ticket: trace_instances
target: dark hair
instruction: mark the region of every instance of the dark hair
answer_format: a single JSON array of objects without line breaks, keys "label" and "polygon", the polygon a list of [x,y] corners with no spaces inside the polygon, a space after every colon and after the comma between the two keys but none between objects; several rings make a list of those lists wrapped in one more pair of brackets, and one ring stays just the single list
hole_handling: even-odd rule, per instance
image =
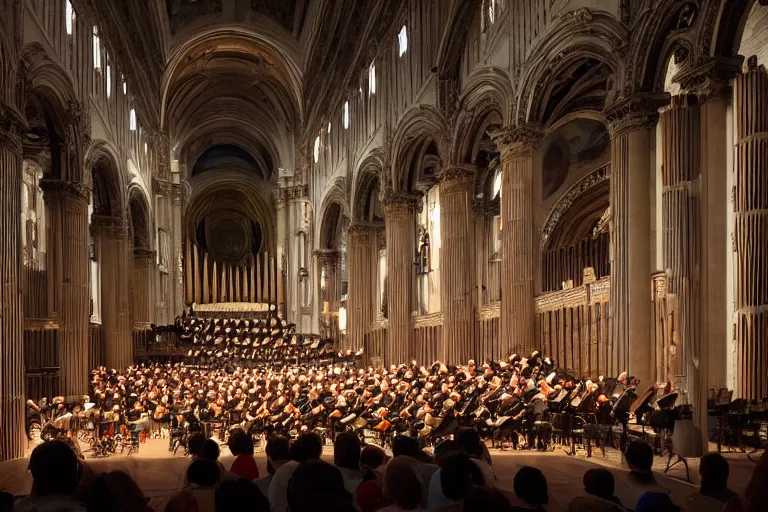
[{"label": "dark hair", "polygon": [[627,463],[632,470],[637,470],[647,472],[651,471],[653,460],[653,450],[650,445],[642,441],[633,441],[626,447],[625,456]]},{"label": "dark hair", "polygon": [[421,450],[421,448],[417,439],[403,435],[395,437],[392,443],[392,448],[393,456],[396,457],[400,455],[404,455],[415,458],[419,457]]},{"label": "dark hair", "polygon": [[14,497],[11,493],[5,492],[0,492],[0,512],[12,512],[14,507]]},{"label": "dark hair", "polygon": [[471,457],[481,458],[483,454],[482,447],[482,442],[479,433],[473,428],[464,427],[458,430],[456,434],[455,439],[461,449]]},{"label": "dark hair", "polygon": [[514,478],[514,491],[518,498],[530,505],[544,505],[548,503],[548,488],[546,479],[542,472],[536,468],[525,466],[518,471]]},{"label": "dark hair", "polygon": [[351,432],[344,432],[337,435],[334,442],[334,464],[338,467],[355,470],[360,470],[361,443],[357,435]]},{"label": "dark hair", "polygon": [[385,451],[377,445],[365,445],[362,449],[360,455],[360,465],[371,469],[375,469],[386,463],[388,457]]},{"label": "dark hair", "polygon": [[270,459],[278,461],[281,460],[290,460],[290,444],[287,438],[281,435],[274,435],[268,439],[265,449],[265,453]]},{"label": "dark hair", "polygon": [[205,436],[201,433],[197,432],[190,435],[187,444],[189,454],[197,457],[202,456],[203,450],[204,445],[206,440]]},{"label": "dark hair", "polygon": [[438,464],[440,464],[446,460],[449,456],[461,450],[461,448],[457,441],[448,439],[439,443],[434,449],[433,453],[434,457]]},{"label": "dark hair", "polygon": [[94,482],[89,491],[87,501],[87,508],[88,512],[120,510],[127,512],[137,512],[147,510],[147,500],[140,488],[129,474],[123,471],[114,471],[100,475]]},{"label": "dark hair", "polygon": [[583,477],[583,482],[586,493],[605,499],[609,499],[613,497],[615,490],[614,478],[611,472],[602,468],[594,468],[586,471]]},{"label": "dark hair", "polygon": [[484,511],[491,512],[510,512],[512,508],[510,503],[506,496],[495,488],[478,486],[471,488],[467,496],[464,500],[462,510],[468,512]]},{"label": "dark hair", "polygon": [[462,452],[458,452],[447,457],[440,471],[440,484],[443,494],[451,500],[458,501],[466,498],[471,488],[477,485],[481,486],[486,485],[481,471],[477,465],[472,461],[468,455]]},{"label": "dark hair", "polygon": [[211,439],[206,439],[203,445],[201,456],[203,459],[211,461],[216,461],[220,455],[220,450],[219,446],[217,442]]},{"label": "dark hair", "polygon": [[38,445],[31,454],[28,466],[33,478],[33,489],[36,496],[59,495],[72,495],[77,487],[80,477],[80,470],[78,458],[70,446],[60,441],[49,441]]},{"label": "dark hair", "polygon": [[384,478],[385,483],[384,486],[386,495],[396,503],[401,509],[410,510],[417,508],[421,503],[423,496],[422,484],[410,457],[402,455],[394,458],[387,467]]},{"label": "dark hair", "polygon": [[221,476],[218,464],[214,460],[198,459],[191,463],[187,471],[187,479],[190,483],[206,487],[212,487],[218,482]]},{"label": "dark hair", "polygon": [[709,453],[701,457],[700,461],[699,472],[701,476],[701,487],[713,489],[726,489],[729,475],[729,466],[728,462],[723,456],[718,453]]},{"label": "dark hair", "polygon": [[257,512],[268,512],[270,509],[268,500],[259,489],[256,484],[249,480],[242,478],[231,480],[224,480],[215,492],[215,504],[216,512],[221,512],[238,511],[243,510],[243,505],[248,503],[248,509]]},{"label": "dark hair", "polygon": [[322,454],[322,441],[318,435],[313,432],[304,432],[291,444],[290,451],[290,456],[292,460],[302,463],[312,459],[319,459]]},{"label": "dark hair", "polygon": [[251,436],[241,429],[236,429],[231,433],[227,444],[233,456],[244,455],[254,455],[254,444]]},{"label": "dark hair", "polygon": [[289,481],[287,496],[290,512],[314,512],[318,510],[331,510],[345,512],[353,510],[352,495],[345,490],[343,477],[340,471],[334,466],[318,459],[311,459],[298,466],[294,471]]}]

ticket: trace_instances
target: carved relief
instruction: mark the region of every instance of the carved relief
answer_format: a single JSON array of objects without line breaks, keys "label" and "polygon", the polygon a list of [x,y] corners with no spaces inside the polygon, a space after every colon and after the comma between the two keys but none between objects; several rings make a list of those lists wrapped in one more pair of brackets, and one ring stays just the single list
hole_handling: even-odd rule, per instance
[{"label": "carved relief", "polygon": [[658,110],[669,102],[669,95],[665,93],[646,93],[619,100],[604,110],[603,115],[612,139],[627,132],[642,129],[650,130],[655,127],[659,117]]}]

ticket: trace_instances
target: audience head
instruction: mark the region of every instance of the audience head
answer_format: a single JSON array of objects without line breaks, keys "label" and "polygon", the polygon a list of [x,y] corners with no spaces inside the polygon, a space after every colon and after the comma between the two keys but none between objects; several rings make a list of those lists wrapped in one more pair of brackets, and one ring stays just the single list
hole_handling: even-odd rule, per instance
[{"label": "audience head", "polygon": [[726,459],[718,453],[710,453],[701,457],[700,461],[699,472],[701,479],[701,487],[708,489],[726,489],[728,484],[729,472],[729,465]]},{"label": "audience head", "polygon": [[360,470],[361,443],[357,435],[351,432],[345,432],[337,435],[334,442],[334,464],[338,467],[355,470]]},{"label": "audience head", "polygon": [[290,460],[290,444],[287,438],[281,435],[276,435],[269,438],[265,448],[265,452],[268,458],[268,461],[272,463],[272,467],[274,468],[274,464],[278,462],[282,462]]},{"label": "audience head", "polygon": [[231,433],[227,444],[233,456],[246,455],[254,455],[254,444],[251,436],[241,429],[236,429]]},{"label": "audience head", "polygon": [[33,478],[33,494],[37,496],[64,495],[71,496],[77,487],[80,477],[80,464],[74,451],[65,443],[58,441],[49,441],[38,445],[31,454],[28,466]]},{"label": "audience head", "polygon": [[423,491],[421,481],[413,465],[413,459],[407,456],[401,455],[394,458],[388,465],[385,473],[384,482],[384,487],[386,495],[402,510],[412,510],[417,508],[421,504],[423,497]]},{"label": "audience head", "polygon": [[187,471],[187,479],[189,483],[201,487],[213,487],[218,483],[221,476],[218,464],[214,460],[202,459],[198,459],[191,463]]},{"label": "audience head", "polygon": [[599,468],[594,468],[586,471],[583,478],[583,482],[586,493],[605,499],[609,499],[613,497],[615,490],[615,485],[613,476],[611,472],[605,469]]},{"label": "audience head", "polygon": [[640,498],[635,508],[635,512],[679,512],[680,508],[673,504],[670,498],[666,493],[658,492],[645,492]]},{"label": "audience head", "polygon": [[165,507],[164,512],[201,512],[197,501],[194,495],[190,491],[184,490],[183,491],[176,493],[168,502]]},{"label": "audience head", "polygon": [[206,439],[203,434],[198,432],[190,435],[187,446],[189,454],[194,458],[198,458],[202,456],[204,446]]},{"label": "audience head", "polygon": [[396,457],[403,455],[415,458],[419,457],[421,452],[421,448],[417,439],[404,435],[396,436],[392,444],[392,448],[393,456]]},{"label": "audience head", "polygon": [[322,454],[322,441],[318,435],[313,432],[304,432],[290,445],[290,456],[291,460],[302,463],[312,459],[319,459]]},{"label": "audience head", "polygon": [[304,462],[294,470],[289,482],[287,495],[290,512],[315,512],[319,510],[330,510],[344,512],[354,511],[352,497],[345,489],[343,477],[339,469],[332,465],[315,458]]},{"label": "audience head", "polygon": [[128,473],[121,471],[114,471],[109,473],[105,473],[98,477],[91,487],[88,495],[87,506],[88,512],[121,510],[123,512],[142,512],[148,510],[147,499],[136,483]]},{"label": "audience head", "polygon": [[389,457],[383,449],[375,445],[365,445],[361,451],[360,456],[360,469],[364,471],[370,471],[375,470],[386,464],[389,460]]},{"label": "audience head", "polygon": [[638,473],[651,473],[651,469],[653,461],[653,450],[650,445],[642,441],[632,441],[627,447],[625,453],[626,462],[631,470]]},{"label": "audience head", "polygon": [[206,460],[213,461],[217,461],[220,454],[220,450],[219,446],[217,442],[211,439],[206,439],[203,445],[202,454],[202,458]]},{"label": "audience head", "polygon": [[269,512],[269,503],[256,484],[249,480],[241,478],[234,480],[224,480],[215,492],[215,502],[216,512],[238,512],[243,510],[243,504],[248,504],[248,510],[256,512]]},{"label": "audience head", "polygon": [[518,471],[514,478],[514,491],[518,498],[529,505],[544,505],[548,503],[548,488],[546,479],[542,472],[536,468],[525,466]]},{"label": "audience head", "polygon": [[435,460],[438,465],[442,466],[448,457],[457,452],[461,450],[460,446],[457,441],[448,439],[441,442],[435,447],[434,452],[433,451]]},{"label": "audience head", "polygon": [[509,501],[504,494],[495,488],[478,486],[471,489],[463,502],[463,511],[468,512],[482,511],[485,512],[510,512],[512,509]]},{"label": "audience head", "polygon": [[468,455],[462,452],[456,452],[445,459],[440,472],[440,483],[443,494],[448,498],[454,501],[459,501],[465,499],[472,487],[486,485],[481,471],[477,465],[472,461]]},{"label": "audience head", "polygon": [[483,456],[482,441],[478,432],[472,428],[465,427],[458,430],[455,438],[461,450],[471,457],[476,458],[480,458]]}]

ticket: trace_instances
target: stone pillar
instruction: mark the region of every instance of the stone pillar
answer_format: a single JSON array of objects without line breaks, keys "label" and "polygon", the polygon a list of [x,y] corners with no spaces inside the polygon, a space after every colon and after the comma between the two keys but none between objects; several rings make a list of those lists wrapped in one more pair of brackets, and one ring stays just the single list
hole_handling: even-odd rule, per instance
[{"label": "stone pillar", "polygon": [[101,249],[102,318],[106,343],[106,366],[110,368],[123,369],[132,364],[133,358],[129,303],[129,293],[128,282],[130,269],[128,257],[129,233],[124,220],[120,218],[93,215],[91,221],[92,229],[99,242]]},{"label": "stone pillar", "polygon": [[384,348],[384,364],[388,365],[411,361],[415,356],[412,332],[412,307],[414,291],[415,223],[415,214],[421,203],[416,195],[403,193],[391,193],[384,198],[385,223],[387,254],[387,293],[388,309],[387,316],[389,323],[387,344]]},{"label": "stone pillar", "polygon": [[322,272],[325,271],[325,287],[319,291],[319,301],[321,326],[327,322],[328,332],[324,333],[337,342],[340,342],[340,333],[338,327],[338,317],[334,317],[334,313],[338,313],[340,302],[341,293],[340,272],[340,252],[333,250],[319,250],[315,252],[318,259],[318,280],[322,280]]},{"label": "stone pillar", "polygon": [[152,284],[152,277],[155,271],[156,252],[145,248],[134,248],[133,253],[133,268],[131,278],[131,289],[133,308],[133,330],[148,330],[152,321],[152,306],[154,299]]},{"label": "stone pillar", "polygon": [[502,236],[502,267],[501,274],[502,286],[500,320],[501,335],[498,350],[493,356],[498,359],[505,359],[512,353],[528,355],[536,345],[535,310],[534,300],[535,288],[535,278],[538,267],[538,244],[534,235],[535,219],[534,206],[539,203],[540,193],[536,184],[540,181],[533,176],[538,166],[535,161],[537,153],[536,148],[544,133],[536,127],[522,126],[504,129],[496,138],[501,154],[500,168],[502,175],[501,210]]},{"label": "stone pillar", "polygon": [[474,267],[473,263],[475,250],[474,222],[472,212],[473,187],[475,170],[473,166],[454,166],[441,168],[439,185],[440,203],[440,234],[441,240],[440,263],[440,300],[443,317],[442,340],[437,354],[438,359],[448,364],[464,364],[471,358],[477,357],[477,349],[475,341],[474,300]]},{"label": "stone pillar", "polygon": [[348,229],[348,244],[347,248],[348,262],[348,334],[346,338],[346,348],[356,351],[364,346],[364,334],[374,321],[374,315],[376,272],[377,259],[375,256],[377,251],[376,234],[372,228],[358,223],[352,223]]},{"label": "stone pillar", "polygon": [[734,109],[737,114],[735,128],[737,142],[736,153],[734,206],[735,210],[734,243],[736,256],[735,271],[736,342],[738,355],[737,384],[738,397],[749,399],[762,399],[768,392],[768,73],[764,67],[758,67],[755,56],[748,58],[748,70],[734,81]]},{"label": "stone pillar", "polygon": [[[171,226],[171,233],[169,234],[173,248],[172,261],[168,263],[170,266],[169,273],[171,281],[172,320],[183,313],[185,309],[184,295],[182,254],[183,250],[183,233],[182,216],[184,196],[183,195],[183,185],[180,183],[174,183],[172,187]],[[179,179],[175,174],[174,179]]]},{"label": "stone pillar", "polygon": [[611,206],[611,266],[609,358],[605,375],[617,375],[624,370],[641,380],[641,386],[650,385],[654,380],[654,354],[651,335],[652,321],[651,310],[651,260],[649,246],[651,240],[650,183],[652,173],[651,146],[651,132],[658,119],[658,109],[666,103],[667,94],[636,96],[620,100],[604,111],[611,140],[610,202]]},{"label": "stone pillar", "polygon": [[25,418],[23,335],[24,316],[21,283],[21,220],[22,158],[22,123],[18,113],[0,103],[0,200],[2,204],[0,211],[0,228],[2,232],[0,239],[0,299],[0,367],[0,461],[23,456],[27,444],[24,430]]},{"label": "stone pillar", "polygon": [[57,265],[61,267],[60,280],[56,285],[61,291],[59,354],[60,378],[60,392],[63,396],[88,394],[88,361],[90,300],[88,242],[88,217],[89,191],[83,184],[56,180],[41,180],[41,186],[45,195],[45,202],[51,206],[53,224],[52,230],[61,230],[61,247],[60,254],[56,255]]}]

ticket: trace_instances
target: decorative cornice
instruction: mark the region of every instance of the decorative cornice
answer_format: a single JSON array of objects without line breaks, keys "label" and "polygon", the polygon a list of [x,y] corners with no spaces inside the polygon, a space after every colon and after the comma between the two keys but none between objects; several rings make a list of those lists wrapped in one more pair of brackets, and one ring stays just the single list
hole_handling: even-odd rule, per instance
[{"label": "decorative cornice", "polygon": [[85,201],[86,203],[90,202],[90,197],[91,191],[87,184],[79,182],[69,181],[65,181],[57,179],[43,178],[39,184],[45,195],[60,196],[68,196]]},{"label": "decorative cornice", "polygon": [[291,185],[277,188],[275,192],[277,202],[286,202],[296,200],[305,199],[309,197],[309,189],[307,184],[300,184],[298,185]]},{"label": "decorative cornice", "polygon": [[114,239],[120,239],[127,238],[129,233],[128,227],[123,218],[104,215],[94,214],[91,217],[91,227],[92,233],[108,237]]},{"label": "decorative cornice", "polygon": [[527,154],[532,154],[543,139],[545,135],[545,131],[541,126],[534,124],[527,124],[523,125],[505,127],[491,134],[493,140],[502,153],[502,157],[512,157]]},{"label": "decorative cornice", "polygon": [[443,312],[437,312],[435,313],[419,315],[413,315],[412,320],[414,329],[441,326],[443,325]]},{"label": "decorative cornice", "polygon": [[469,164],[446,164],[440,170],[438,176],[440,183],[460,181],[474,181],[476,170],[476,166]]},{"label": "decorative cornice", "polygon": [[500,317],[500,311],[501,301],[495,301],[483,306],[477,310],[476,317],[478,321],[486,321]]},{"label": "decorative cornice", "polygon": [[655,127],[659,117],[659,109],[669,103],[669,93],[642,93],[618,100],[604,110],[603,115],[612,139],[628,132],[643,129],[649,130]]},{"label": "decorative cornice", "polygon": [[679,83],[682,89],[704,97],[704,101],[730,98],[731,94],[730,80],[741,72],[743,61],[742,55],[730,58],[720,57],[710,59],[692,69],[680,72],[671,79]]},{"label": "decorative cornice", "polygon": [[376,222],[354,221],[349,225],[347,229],[347,233],[348,237],[366,235],[368,235],[376,231],[384,228],[384,223],[380,222]]},{"label": "decorative cornice", "polygon": [[393,209],[407,207],[416,209],[420,209],[421,205],[421,194],[408,192],[398,191],[397,192],[390,189],[381,196],[381,202],[385,208],[385,213],[387,209]]},{"label": "decorative cornice", "polygon": [[[175,184],[169,181],[158,178],[153,178],[152,182],[153,184],[153,189],[155,193],[165,196],[171,196],[174,192]],[[179,194],[181,192],[179,188]]]}]

